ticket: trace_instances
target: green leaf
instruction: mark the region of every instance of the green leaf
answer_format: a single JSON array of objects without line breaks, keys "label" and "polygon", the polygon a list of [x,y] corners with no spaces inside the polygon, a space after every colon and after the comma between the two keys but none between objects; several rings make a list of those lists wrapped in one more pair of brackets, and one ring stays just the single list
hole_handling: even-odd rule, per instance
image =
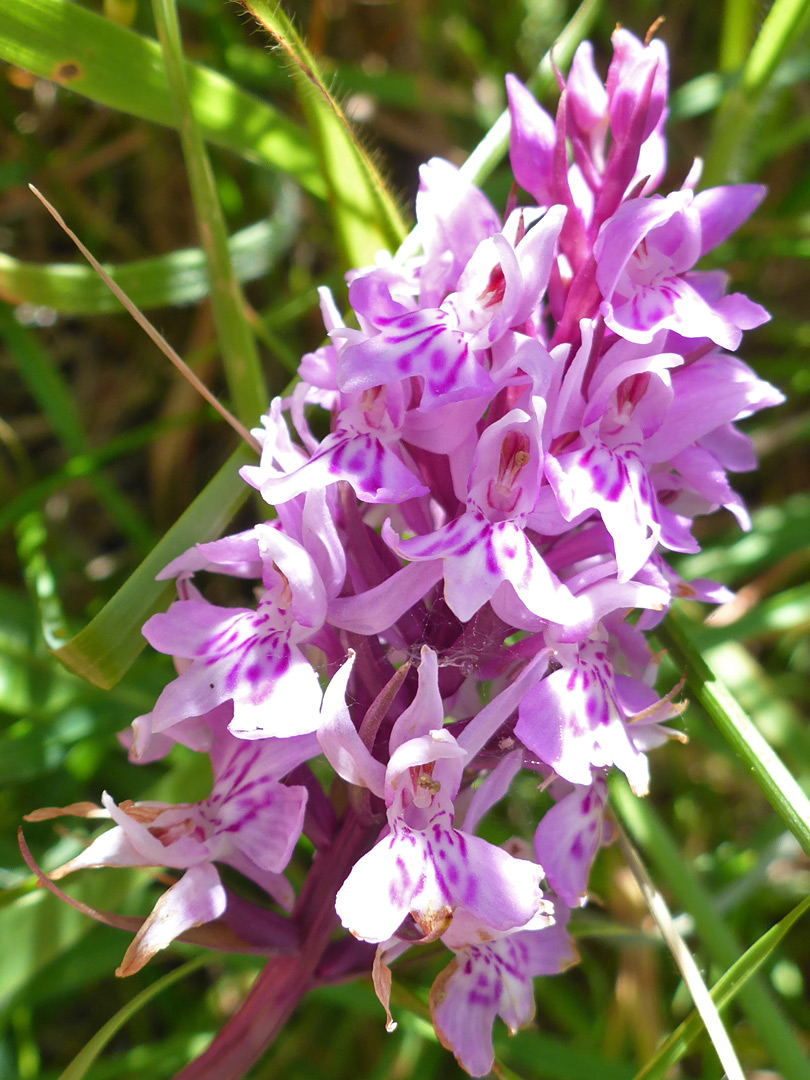
[{"label": "green leaf", "polygon": [[[763,965],[796,922],[810,909],[810,897],[803,899],[787,916],[769,930],[736,961],[715,984],[711,991],[712,998],[719,1011],[730,1004],[751,978]],[[667,1075],[669,1069],[681,1059],[703,1030],[702,1022],[696,1012],[692,1012],[687,1018],[664,1042],[653,1057],[636,1075],[635,1080],[660,1080]]]},{"label": "green leaf", "polygon": [[110,1040],[131,1018],[153,998],[167,988],[203,966],[209,958],[204,953],[164,975],[125,1004],[86,1044],[60,1076],[59,1080],[83,1080],[88,1070]]},{"label": "green leaf", "polygon": [[145,643],[140,629],[146,618],[166,605],[174,590],[173,582],[155,582],[155,575],[169,562],[195,543],[217,537],[248,496],[251,489],[237,477],[237,468],[256,460],[250,450],[240,446],[119,590],[85,628],[54,653],[55,657],[72,670],[96,685],[108,689],[120,679],[141,651]]},{"label": "green leaf", "polygon": [[802,23],[806,20],[809,10],[806,0],[774,0],[745,63],[741,80],[741,88],[745,94],[761,93],[774,73],[782,57],[789,47],[794,44]]},{"label": "green leaf", "polygon": [[722,682],[717,679],[690,639],[687,618],[677,610],[671,611],[656,633],[676,664],[685,668],[688,686],[727,741],[737,753],[770,803],[797,839],[806,853],[810,854],[810,801],[791,774]]},{"label": "green leaf", "polygon": [[[0,336],[16,362],[18,371],[64,445],[72,454],[82,454],[88,447],[81,420],[70,389],[59,368],[41,344],[36,334],[19,324],[10,308],[0,301]],[[154,541],[153,531],[129,499],[104,475],[93,471],[88,477],[98,497],[123,533],[143,552],[148,551]]]},{"label": "green leaf", "polygon": [[[712,899],[700,880],[683,858],[673,838],[648,801],[634,796],[623,778],[617,774],[610,779],[611,803],[628,831],[655,868],[657,876],[665,882],[681,907],[692,917],[700,941],[707,954],[718,964],[730,969],[737,961],[742,949],[734,934],[716,910]],[[775,999],[764,984],[756,981],[745,986],[739,998],[751,1025],[782,1075],[790,1080],[810,1080],[810,1068],[805,1055]]]},{"label": "green leaf", "polygon": [[[0,295],[9,302],[48,306],[63,315],[90,315],[120,312],[120,304],[91,267],[81,263],[36,264],[22,261],[0,252]],[[189,304],[203,299],[210,291],[204,253],[197,247],[117,265],[106,265],[105,269],[140,309]],[[259,221],[234,234],[228,242],[236,278],[243,283],[265,276],[296,235],[300,218],[300,208],[294,187],[287,183],[281,187],[276,208],[270,219]]]},{"label": "green leaf", "polygon": [[[0,59],[69,88],[96,102],[158,124],[173,125],[174,113],[160,46],[156,41],[127,29],[67,0],[15,0],[0,4]],[[240,89],[233,81],[200,64],[186,62],[190,94],[195,117],[205,138],[246,158],[291,175],[317,198],[326,198],[327,190],[307,134],[273,107]]]},{"label": "green leaf", "polygon": [[332,95],[314,58],[282,8],[271,0],[242,0],[248,10],[285,52],[292,65],[292,73],[329,192],[329,200],[335,226],[347,263],[351,266],[368,265],[380,249],[396,250],[406,234],[405,223],[379,172],[359,141],[343,111]]},{"label": "green leaf", "polygon": [[189,182],[198,230],[207,266],[213,315],[227,382],[237,417],[248,426],[255,422],[264,410],[269,396],[254,337],[245,315],[245,301],[230,258],[227,231],[213,173],[201,133],[195,119],[190,98],[178,18],[174,0],[152,0],[152,7],[162,49]]},{"label": "green leaf", "polygon": [[757,12],[756,0],[725,0],[724,6],[719,53],[719,67],[722,72],[731,72],[741,69],[750,52]]},{"label": "green leaf", "polygon": [[762,105],[763,99],[787,50],[794,45],[810,10],[806,0],[774,0],[741,70],[739,80],[727,88],[714,119],[711,139],[703,173],[702,184],[707,187],[724,181],[738,181],[748,177],[750,163],[756,152],[756,136],[764,120]]},{"label": "green leaf", "polygon": [[[3,963],[0,967],[0,1010],[4,1010],[21,990],[43,969],[89,933],[95,925],[87,916],[40,888],[31,892],[27,881],[9,891],[14,899],[8,905],[0,905],[0,932],[3,942]],[[95,907],[116,906],[126,899],[129,903],[139,896],[146,878],[134,871],[127,870],[114,875],[92,875],[77,883],[71,892],[81,901]]]}]

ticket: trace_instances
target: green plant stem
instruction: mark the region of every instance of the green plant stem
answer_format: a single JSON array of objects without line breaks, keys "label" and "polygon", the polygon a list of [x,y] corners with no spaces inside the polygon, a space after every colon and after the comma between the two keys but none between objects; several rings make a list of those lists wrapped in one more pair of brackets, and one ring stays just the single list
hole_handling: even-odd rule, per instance
[{"label": "green plant stem", "polygon": [[[671,835],[648,802],[633,795],[623,778],[615,774],[610,781],[611,802],[628,832],[655,869],[659,878],[664,881],[683,910],[692,915],[697,933],[706,951],[713,961],[727,969],[734,965],[743,951],[740,943],[716,910],[711,897],[683,859]],[[739,990],[740,1001],[751,1025],[770,1054],[773,1064],[787,1080],[810,1080],[810,1065],[777,1003],[760,979],[753,979]]]},{"label": "green plant stem", "polygon": [[153,12],[162,48],[203,249],[206,255],[213,313],[226,376],[236,415],[248,427],[255,423],[266,406],[268,394],[252,332],[244,316],[244,298],[232,264],[228,247],[228,236],[208,155],[191,107],[179,25],[174,0],[153,0]]},{"label": "green plant stem", "polygon": [[774,809],[800,843],[805,853],[810,854],[810,801],[791,774],[725,686],[713,673],[690,639],[688,619],[680,612],[672,609],[655,634],[671,655],[676,665],[685,669],[687,685],[727,741],[737,753]]},{"label": "green plant stem", "polygon": [[[767,960],[791,928],[810,908],[810,896],[802,901],[778,923],[772,927],[753,945],[717,981],[711,991],[711,996],[718,1010],[722,1011],[741,992],[748,982]],[[654,1056],[637,1074],[634,1080],[662,1080],[685,1054],[701,1033],[703,1025],[699,1015],[693,1011],[659,1047]],[[807,1056],[800,1050],[803,1062],[807,1064]]]},{"label": "green plant stem", "polygon": [[795,42],[810,12],[807,0],[775,0],[770,9],[748,54],[738,80],[725,92],[714,118],[711,141],[705,158],[702,185],[709,186],[724,182],[734,182],[748,178],[748,164],[756,141],[755,134],[761,120],[761,103],[778,65],[786,52]]}]

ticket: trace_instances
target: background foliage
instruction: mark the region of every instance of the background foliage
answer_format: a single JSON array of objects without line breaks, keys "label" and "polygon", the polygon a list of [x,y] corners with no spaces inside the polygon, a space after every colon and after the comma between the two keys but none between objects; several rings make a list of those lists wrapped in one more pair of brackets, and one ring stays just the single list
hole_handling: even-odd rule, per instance
[{"label": "background foliage", "polygon": [[[84,682],[49,655],[96,616],[200,491],[206,490],[170,538],[177,549],[225,526],[241,500],[231,462],[236,437],[197,398],[89,270],[25,186],[38,186],[198,373],[249,424],[292,376],[299,356],[322,339],[314,287],[326,281],[341,295],[341,271],[397,235],[396,209],[366,185],[369,173],[318,98],[298,100],[287,51],[273,48],[238,3],[186,0],[179,3],[193,131],[184,135],[193,164],[205,139],[213,171],[196,176],[192,200],[174,116],[184,116],[178,83],[154,38],[173,5],[145,0],[16,0],[0,7],[0,337],[4,419],[0,423],[0,1075],[11,1080],[57,1077],[114,1013],[132,1003],[98,1059],[79,1058],[64,1077],[160,1080],[178,1070],[237,1006],[257,968],[250,958],[209,958],[146,1002],[132,1000],[196,951],[179,946],[125,983],[112,977],[127,940],[36,889],[19,856],[14,833],[24,812],[100,796],[186,800],[206,793],[198,762],[176,748],[167,763],[131,768],[114,734],[151,705],[170,672],[168,658],[145,653],[115,682],[137,650],[134,616],[160,600],[146,593],[147,570],[67,656],[110,690]],[[671,182],[676,187],[696,153],[706,158],[706,183],[754,179],[770,186],[766,204],[720,255],[738,288],[770,308],[774,321],[746,337],[745,359],[788,394],[789,403],[752,427],[763,466],[739,485],[755,511],[753,531],[745,536],[726,518],[706,523],[703,554],[683,561],[685,576],[714,576],[738,590],[738,600],[710,618],[687,608],[662,638],[675,654],[668,685],[679,676],[690,639],[802,785],[810,792],[810,578],[808,297],[810,242],[810,39],[807,2],[590,0],[573,28],[590,36],[604,65],[617,20],[641,36],[659,14],[672,60]],[[507,70],[526,78],[577,9],[566,0],[315,1],[285,5],[407,218],[420,162],[437,153],[459,163],[499,117]],[[663,748],[653,758],[653,794],[642,804],[617,783],[613,802],[711,984],[808,893],[810,866],[799,844],[710,715],[694,702],[683,718],[691,743]],[[570,1080],[661,1075],[655,1047],[686,1017],[690,1002],[617,847],[602,853],[592,882],[596,901],[575,921],[583,964],[562,977],[538,982],[537,1027],[495,1044],[505,1075]],[[426,991],[441,960],[396,968],[397,1034],[388,1037],[369,982],[313,992],[254,1077],[449,1077],[457,1071],[427,1022]],[[799,921],[724,1016],[745,1070],[808,1078],[810,924]],[[148,872],[88,872],[67,885],[72,895],[103,908],[139,914],[147,909]],[[46,868],[68,859],[82,841],[77,827],[27,826],[31,849]],[[198,230],[222,214],[221,243],[214,266],[229,274],[225,235],[246,302],[234,305],[233,281],[207,273]],[[499,823],[504,836],[531,830],[537,794],[528,786]],[[721,1069],[704,1035],[678,1066],[683,1076],[717,1078]],[[507,196],[507,174],[496,169],[484,186],[497,205]],[[692,696],[712,710],[701,672],[692,671]],[[810,831],[796,799],[794,833]],[[557,96],[546,77],[546,104]]]}]

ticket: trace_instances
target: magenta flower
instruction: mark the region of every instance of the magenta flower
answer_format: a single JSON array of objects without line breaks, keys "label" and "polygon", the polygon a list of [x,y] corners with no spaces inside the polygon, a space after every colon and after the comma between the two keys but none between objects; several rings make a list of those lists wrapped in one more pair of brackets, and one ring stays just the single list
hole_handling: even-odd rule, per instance
[{"label": "magenta flower", "polygon": [[627,200],[602,227],[594,245],[597,283],[604,301],[600,308],[608,326],[627,340],[648,344],[658,330],[665,328],[689,337],[707,337],[723,348],[737,349],[743,331],[760,325],[770,317],[764,309],[739,293],[713,299],[705,295],[703,274],[690,271],[701,254],[726,238],[755,208],[766,192],[758,185],[712,189],[695,196],[687,189],[662,196]]},{"label": "magenta flower", "polygon": [[390,735],[390,761],[385,771],[370,755],[353,725],[343,702],[353,657],[332,681],[324,700],[325,720],[317,735],[330,763],[343,778],[366,787],[386,802],[389,827],[387,835],[357,862],[336,896],[336,909],[345,927],[362,940],[381,943],[391,938],[409,914],[424,940],[432,940],[446,931],[459,907],[498,931],[524,925],[540,910],[542,869],[452,826],[453,804],[467,753],[444,728],[436,652],[423,648],[419,672],[419,688],[411,706],[400,715]]},{"label": "magenta flower", "polygon": [[[189,928],[215,919],[257,919],[220,881],[218,865],[231,866],[289,910],[293,893],[282,875],[304,826],[315,853],[298,901],[282,924],[301,951],[261,976],[240,1013],[206,1053],[214,1076],[224,1054],[232,1076],[245,1074],[254,1044],[291,1012],[301,988],[354,976],[370,963],[369,943],[377,945],[373,982],[387,1010],[394,958],[424,942],[442,942],[454,955],[430,993],[431,1012],[438,1037],[471,1075],[484,1076],[493,1065],[492,1026],[498,1014],[514,1032],[533,1016],[532,978],[557,973],[577,958],[566,929],[568,910],[586,902],[591,865],[610,832],[605,822],[609,769],[621,769],[638,795],[648,792],[650,750],[681,733],[666,726],[683,707],[652,689],[659,664],[645,638],[678,596],[716,603],[729,594],[711,581],[684,582],[666,563],[664,553],[698,551],[694,517],[725,506],[747,528],[747,513],[729,475],[755,466],[750,440],[733,425],[782,397],[727,351],[769,316],[754,301],[728,290],[723,273],[698,269],[700,259],[747,219],[765,194],[757,184],[697,191],[698,164],[677,192],[655,193],[665,169],[668,62],[665,46],[616,29],[606,80],[597,75],[590,44],[579,45],[553,118],[514,76],[508,76],[511,169],[529,204],[512,194],[503,217],[455,166],[435,158],[421,168],[415,241],[347,275],[349,312],[345,321],[328,289],[319,290],[326,341],[304,356],[290,397],[273,399],[255,434],[262,457],[240,474],[274,509],[274,520],[184,552],[160,576],[177,578],[178,601],[144,625],[147,641],[174,659],[178,674],[122,739],[135,761],[154,761],[178,742],[210,757],[215,782],[208,800],[180,806],[103,802],[115,825],[56,874],[90,865],[162,866],[182,872],[143,925],[121,967],[130,972]],[[555,803],[522,835],[498,847],[477,833],[519,776],[550,791]],[[233,608],[208,603],[191,579],[202,571],[254,583],[253,599]],[[333,942],[337,917],[350,935]]]},{"label": "magenta flower", "polygon": [[526,925],[508,934],[495,934],[470,917],[457,917],[442,939],[456,954],[454,960],[436,979],[430,993],[431,1016],[440,1042],[454,1053],[461,1066],[472,1076],[485,1076],[492,1068],[494,1057],[491,1032],[496,1015],[500,1016],[512,1034],[529,1024],[534,1016],[533,976],[557,974],[577,961],[577,953],[566,931],[567,914],[561,905],[549,906]]},{"label": "magenta flower", "polygon": [[174,806],[163,803],[117,803],[105,792],[101,802],[116,825],[51,875],[55,879],[82,868],[106,866],[160,866],[183,870],[183,875],[162,895],[129,947],[118,972],[124,976],[135,972],[186,930],[223,916],[228,898],[214,863],[226,864],[253,880],[281,905],[289,909],[293,898],[292,888],[282,875],[302,830],[307,789],[282,785],[278,779],[318,751],[313,736],[249,743],[236,739],[220,728],[212,755],[214,782],[210,796],[201,802]]}]

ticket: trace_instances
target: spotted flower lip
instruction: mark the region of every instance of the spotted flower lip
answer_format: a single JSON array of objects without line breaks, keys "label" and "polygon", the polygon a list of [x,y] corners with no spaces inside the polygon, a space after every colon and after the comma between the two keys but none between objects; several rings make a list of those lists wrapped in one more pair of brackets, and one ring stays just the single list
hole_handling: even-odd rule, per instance
[{"label": "spotted flower lip", "polygon": [[325,753],[340,774],[384,797],[388,812],[388,833],[354,867],[336,896],[336,911],[349,932],[365,941],[382,942],[390,938],[409,914],[426,940],[435,939],[449,927],[457,909],[465,910],[499,931],[527,923],[540,908],[542,869],[452,826],[452,808],[467,753],[441,725],[444,720],[436,652],[422,649],[417,693],[410,707],[401,714],[390,735],[390,759],[383,776],[381,763],[372,758],[349,719],[345,704],[345,690],[353,658],[331,682],[324,704],[326,717],[318,735]]},{"label": "spotted flower lip", "polygon": [[496,1015],[500,1015],[513,1035],[531,1022],[535,1011],[532,983],[535,976],[556,974],[577,961],[577,955],[566,929],[567,913],[561,904],[549,905],[523,928],[500,934],[469,916],[456,918],[441,940],[456,953],[454,960],[437,978],[430,993],[431,1014],[440,1042],[454,1053],[462,1067],[474,1077],[490,1073],[494,1060],[491,1030]]}]

